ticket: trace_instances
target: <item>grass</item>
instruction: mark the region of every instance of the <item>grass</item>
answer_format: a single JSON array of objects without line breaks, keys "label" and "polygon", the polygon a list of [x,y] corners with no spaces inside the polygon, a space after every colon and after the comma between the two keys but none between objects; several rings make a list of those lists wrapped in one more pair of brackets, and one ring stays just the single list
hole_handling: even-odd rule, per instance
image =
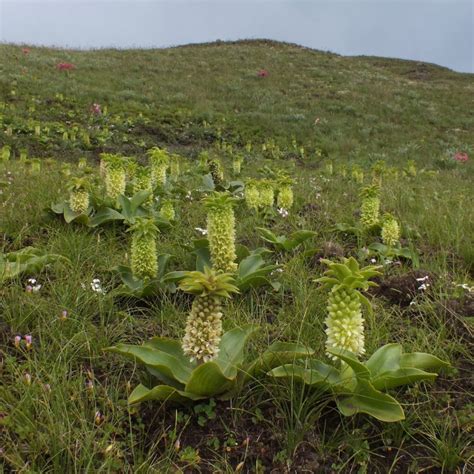
[{"label": "grass", "polygon": [[[68,258],[32,275],[24,274],[0,287],[0,446],[3,471],[40,472],[266,472],[273,468],[283,472],[468,472],[473,468],[472,431],[472,293],[458,285],[473,286],[473,151],[472,76],[421,63],[377,58],[348,58],[275,42],[248,41],[141,51],[102,50],[86,52],[33,48],[26,54],[17,46],[0,44],[0,147],[11,145],[12,159],[1,164],[1,244],[5,254],[31,245]],[[249,351],[254,354],[274,340],[298,341],[314,348],[318,356],[324,358],[326,294],[313,280],[323,273],[318,257],[361,256],[362,241],[333,229],[337,223],[357,223],[360,185],[342,175],[354,165],[362,167],[369,182],[372,164],[381,159],[399,175],[383,177],[382,208],[393,213],[402,224],[403,242],[418,249],[421,275],[430,274],[430,288],[412,295],[413,305],[400,304],[382,292],[373,295],[374,316],[366,316],[366,353],[388,342],[401,342],[406,351],[427,351],[453,364],[432,385],[422,383],[397,391],[406,411],[405,421],[386,425],[364,416],[340,417],[332,400],[298,385],[259,379],[233,399],[197,410],[192,406],[178,409],[157,403],[129,406],[125,399],[141,377],[142,369],[102,350],[121,341],[139,343],[154,335],[182,337],[190,300],[179,294],[161,293],[149,299],[117,298],[114,291],[120,282],[110,268],[128,261],[129,237],[119,225],[91,229],[64,221],[43,210],[67,195],[66,165],[76,175],[78,158],[86,157],[95,176],[100,152],[122,153],[144,159],[146,149],[158,144],[182,155],[186,171],[179,185],[196,197],[177,202],[177,222],[159,235],[159,251],[173,254],[172,269],[191,268],[192,259],[185,247],[198,235],[193,228],[205,226],[205,212],[195,189],[200,185],[196,159],[198,153],[224,140],[239,150],[250,140],[255,149],[243,165],[243,176],[257,176],[264,166],[287,169],[296,180],[294,207],[287,218],[251,215],[242,203],[236,208],[237,241],[253,249],[264,244],[255,228],[265,226],[280,235],[303,229],[315,230],[316,237],[294,252],[271,255],[283,265],[280,291],[261,290],[234,297],[226,309],[225,329],[256,322],[262,329],[250,342]],[[387,266],[380,282],[399,281],[399,288],[416,277],[409,261]],[[279,146],[279,157],[261,154],[259,145],[271,139]],[[33,335],[33,349],[14,348],[15,335]],[[43,285],[38,293],[25,293],[26,279],[33,276]],[[451,157],[456,151],[468,152],[471,161],[456,164]],[[401,171],[414,159],[418,175],[410,178]],[[77,68],[67,73],[55,69],[58,62],[72,62]],[[94,293],[89,284],[98,277],[107,293]],[[98,102],[108,113],[93,115],[89,107]],[[231,177],[230,157],[222,153],[227,177]],[[41,173],[32,171],[31,161],[41,158]],[[256,77],[261,68],[269,70],[268,78]],[[314,257],[305,257],[302,251],[316,249]],[[28,161],[19,160],[21,150],[27,150]]]}]

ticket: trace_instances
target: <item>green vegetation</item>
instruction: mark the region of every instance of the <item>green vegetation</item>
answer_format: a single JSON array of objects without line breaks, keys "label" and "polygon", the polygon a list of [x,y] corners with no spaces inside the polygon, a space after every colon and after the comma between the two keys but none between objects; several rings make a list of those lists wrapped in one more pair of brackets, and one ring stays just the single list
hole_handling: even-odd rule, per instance
[{"label": "green vegetation", "polygon": [[[473,389],[474,251],[473,192],[474,118],[472,114],[473,76],[422,63],[374,58],[349,58],[261,40],[140,51],[72,51],[0,45],[0,391],[0,463],[5,472],[347,472],[470,472],[473,468]],[[69,62],[76,67],[62,70],[56,64]]]}]

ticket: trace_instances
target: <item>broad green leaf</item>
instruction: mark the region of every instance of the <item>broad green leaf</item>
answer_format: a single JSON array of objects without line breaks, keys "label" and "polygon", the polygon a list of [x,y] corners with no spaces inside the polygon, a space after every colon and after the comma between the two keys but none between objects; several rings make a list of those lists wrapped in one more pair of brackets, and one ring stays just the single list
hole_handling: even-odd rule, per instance
[{"label": "broad green leaf", "polygon": [[345,362],[353,371],[355,376],[360,379],[370,380],[370,373],[368,368],[362,363],[358,360],[354,354],[348,351],[342,350],[333,350],[331,349],[327,351],[333,355]]},{"label": "broad green leaf", "polygon": [[137,211],[138,207],[142,205],[149,197],[152,193],[151,191],[143,190],[142,190],[137,193],[129,200],[130,206],[130,212],[134,214]]},{"label": "broad green leaf", "polygon": [[429,373],[419,369],[413,368],[400,368],[400,369],[382,373],[372,379],[373,386],[378,390],[386,390],[400,386],[405,385],[424,380],[433,381],[437,378],[437,373]]},{"label": "broad green leaf", "polygon": [[370,371],[373,378],[384,372],[398,370],[400,367],[400,360],[402,353],[402,346],[399,344],[392,343],[383,346],[373,353],[369,360],[365,364]]},{"label": "broad green leaf", "polygon": [[294,364],[286,364],[275,368],[268,372],[268,375],[277,378],[288,378],[293,379],[310,386],[317,386],[329,390],[335,385],[340,384],[340,377],[338,371],[334,368],[315,359],[310,367],[305,367]]},{"label": "broad green leaf", "polygon": [[133,214],[132,205],[130,199],[123,195],[120,195],[117,200],[118,203],[121,210],[121,214],[122,214],[124,219],[131,222],[131,219],[133,219]]},{"label": "broad green leaf", "polygon": [[412,353],[406,353],[401,356],[400,365],[403,368],[411,367],[421,369],[439,369],[449,367],[450,365],[449,363],[440,359],[435,356],[425,353],[416,352]]},{"label": "broad green leaf", "polygon": [[194,248],[192,253],[196,255],[196,270],[200,271],[204,271],[205,268],[211,268],[212,266],[208,239],[198,239],[193,241]]},{"label": "broad green leaf", "polygon": [[188,366],[190,370],[194,370],[195,366],[196,365],[190,362],[189,357],[185,356],[182,349],[181,341],[174,339],[155,336],[150,339],[144,343],[144,346],[153,348],[160,351],[176,357],[183,365]]},{"label": "broad green leaf", "polygon": [[81,213],[74,212],[67,203],[64,206],[64,216],[65,222],[69,224],[70,223],[80,216],[81,216]]},{"label": "broad green leaf", "polygon": [[402,407],[394,398],[375,389],[368,380],[358,379],[356,387],[353,393],[346,397],[338,397],[336,401],[339,409],[344,416],[351,416],[358,413],[364,413],[372,416],[381,421],[388,422],[396,422],[404,419],[405,417]]},{"label": "broad green leaf", "polygon": [[61,260],[66,263],[70,262],[66,257],[56,254],[47,254],[42,250],[31,247],[27,247],[18,251],[1,255],[0,264],[0,281],[5,281],[16,277],[22,273],[26,272],[33,273],[39,272],[45,266]]},{"label": "broad green leaf", "polygon": [[375,243],[370,244],[368,248],[371,250],[373,250],[383,255],[385,255],[389,252],[390,248],[384,244],[379,242],[375,242]]},{"label": "broad green leaf", "polygon": [[243,279],[260,269],[265,263],[264,259],[259,255],[250,255],[241,261],[238,268],[237,273],[237,278]]},{"label": "broad green leaf", "polygon": [[189,366],[185,365],[180,359],[169,354],[145,345],[137,346],[138,345],[119,344],[116,346],[110,347],[105,350],[117,353],[128,358],[156,369],[160,372],[164,373],[167,377],[173,378],[185,385],[190,378],[192,371]]},{"label": "broad green leaf", "polygon": [[211,397],[219,395],[230,390],[236,381],[236,377],[226,377],[219,366],[215,361],[211,361],[201,364],[194,370],[185,386],[185,391],[192,393],[198,396]]},{"label": "broad green leaf", "polygon": [[245,345],[248,339],[258,328],[254,325],[249,324],[241,328],[235,328],[225,333],[222,337],[219,347],[219,353],[215,360],[225,376],[231,378],[236,377],[238,370],[242,364],[244,359],[244,351]]},{"label": "broad green leaf", "polygon": [[302,230],[301,231],[297,231],[291,234],[289,238],[283,243],[285,250],[292,250],[294,249],[305,241],[311,238],[317,234],[314,231]]},{"label": "broad green leaf", "polygon": [[202,186],[201,190],[206,191],[214,191],[215,189],[215,184],[214,182],[211,174],[207,174],[203,176],[202,177]]},{"label": "broad green leaf", "polygon": [[169,272],[162,277],[162,282],[165,283],[176,283],[183,279],[184,277],[188,272],[186,271],[172,271],[174,272]]},{"label": "broad green leaf", "polygon": [[257,358],[245,369],[244,380],[255,377],[274,368],[274,367],[284,365],[295,361],[299,359],[306,358],[312,355],[314,351],[306,346],[297,343],[281,342],[276,341],[272,344]]},{"label": "broad green leaf", "polygon": [[94,216],[90,220],[90,227],[96,227],[106,222],[117,220],[123,221],[124,217],[121,213],[113,209],[105,207],[107,208],[100,208]]},{"label": "broad green leaf", "polygon": [[237,262],[239,262],[250,255],[249,249],[245,246],[241,244],[236,244],[236,248]]},{"label": "broad green leaf", "polygon": [[63,214],[66,201],[61,201],[63,202],[56,203],[52,203],[50,207],[53,212],[57,214]]},{"label": "broad green leaf", "polygon": [[158,271],[157,280],[161,280],[165,274],[166,269],[169,261],[172,257],[172,255],[168,254],[159,254],[157,260],[158,258]]},{"label": "broad green leaf", "polygon": [[193,400],[199,400],[205,398],[204,396],[198,396],[194,394],[179,390],[173,387],[165,385],[158,385],[151,389],[149,389],[140,383],[133,391],[130,395],[128,400],[130,404],[134,404],[146,401],[156,400],[166,402],[171,402],[183,404],[187,403]]}]

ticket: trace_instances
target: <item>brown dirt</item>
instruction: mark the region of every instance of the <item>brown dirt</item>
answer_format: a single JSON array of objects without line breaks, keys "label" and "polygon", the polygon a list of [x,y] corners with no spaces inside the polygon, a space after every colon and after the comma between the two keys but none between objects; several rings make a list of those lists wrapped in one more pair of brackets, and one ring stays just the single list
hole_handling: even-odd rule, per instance
[{"label": "brown dirt", "polygon": [[[414,270],[402,275],[396,275],[385,278],[373,279],[379,285],[371,289],[371,293],[379,297],[383,297],[393,304],[397,304],[401,306],[408,306],[415,296],[420,293],[419,287],[424,283],[427,284],[432,285],[435,277],[429,272],[422,270]],[[427,276],[429,277],[424,281],[418,281],[417,279],[425,278]],[[429,286],[428,289],[424,292],[429,292]]]}]

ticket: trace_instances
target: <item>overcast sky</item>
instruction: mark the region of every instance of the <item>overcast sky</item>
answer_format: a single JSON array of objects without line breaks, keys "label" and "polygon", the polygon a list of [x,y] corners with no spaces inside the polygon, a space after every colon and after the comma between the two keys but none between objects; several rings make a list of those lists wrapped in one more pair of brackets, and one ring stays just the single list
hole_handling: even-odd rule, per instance
[{"label": "overcast sky", "polygon": [[316,49],[327,50],[346,55],[372,55],[420,60],[436,63],[462,72],[474,72],[474,0],[371,0],[333,1],[267,0],[216,0],[212,1],[186,0],[151,1],[133,0],[124,1],[108,0],[0,0],[0,41],[82,48],[97,47],[160,47],[206,41],[252,38],[267,38],[298,43]]}]

